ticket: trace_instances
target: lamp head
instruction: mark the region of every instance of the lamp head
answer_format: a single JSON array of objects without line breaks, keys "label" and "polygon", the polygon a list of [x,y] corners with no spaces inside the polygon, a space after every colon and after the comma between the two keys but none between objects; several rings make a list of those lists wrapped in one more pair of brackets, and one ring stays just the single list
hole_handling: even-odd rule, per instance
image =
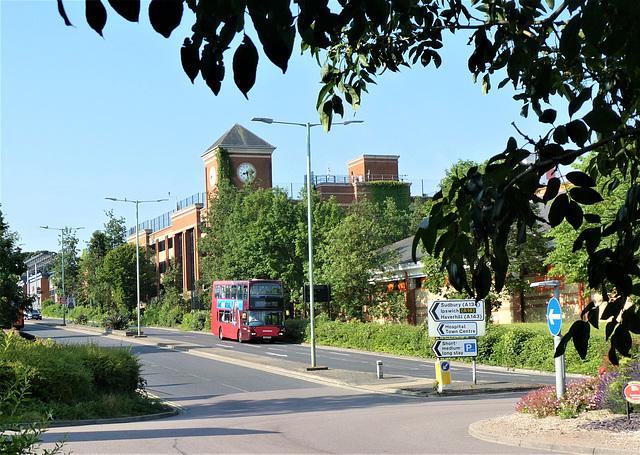
[{"label": "lamp head", "polygon": [[262,122],[267,124],[271,124],[273,123],[273,119],[271,118],[266,118],[254,117],[250,120],[253,121]]}]

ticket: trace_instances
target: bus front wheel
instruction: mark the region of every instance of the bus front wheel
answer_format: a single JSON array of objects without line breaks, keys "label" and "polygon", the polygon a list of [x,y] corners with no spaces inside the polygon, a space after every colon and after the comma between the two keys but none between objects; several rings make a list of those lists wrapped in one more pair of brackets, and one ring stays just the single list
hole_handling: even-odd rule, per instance
[{"label": "bus front wheel", "polygon": [[242,343],[243,339],[242,341],[242,335],[241,330],[238,330],[237,337],[237,341],[240,343]]},{"label": "bus front wheel", "polygon": [[223,340],[223,332],[221,327],[219,330],[219,339],[222,340]]}]

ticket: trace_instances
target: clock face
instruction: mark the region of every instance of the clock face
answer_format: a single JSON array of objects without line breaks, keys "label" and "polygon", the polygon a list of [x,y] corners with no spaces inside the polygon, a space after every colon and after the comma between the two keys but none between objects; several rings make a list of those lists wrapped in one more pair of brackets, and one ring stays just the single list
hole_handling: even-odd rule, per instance
[{"label": "clock face", "polygon": [[216,171],[214,167],[212,166],[210,169],[209,173],[209,177],[210,185],[211,187],[215,186],[216,182]]},{"label": "clock face", "polygon": [[252,164],[248,163],[244,163],[237,167],[237,173],[238,177],[242,182],[246,182],[254,180],[256,175],[256,169]]}]

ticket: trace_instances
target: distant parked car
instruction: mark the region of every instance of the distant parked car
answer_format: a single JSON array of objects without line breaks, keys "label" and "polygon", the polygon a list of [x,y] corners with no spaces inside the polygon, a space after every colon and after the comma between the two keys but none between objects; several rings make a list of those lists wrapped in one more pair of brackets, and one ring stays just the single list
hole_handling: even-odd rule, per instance
[{"label": "distant parked car", "polygon": [[42,320],[42,314],[37,310],[33,310],[26,313],[26,319],[31,320],[31,319],[38,320]]}]

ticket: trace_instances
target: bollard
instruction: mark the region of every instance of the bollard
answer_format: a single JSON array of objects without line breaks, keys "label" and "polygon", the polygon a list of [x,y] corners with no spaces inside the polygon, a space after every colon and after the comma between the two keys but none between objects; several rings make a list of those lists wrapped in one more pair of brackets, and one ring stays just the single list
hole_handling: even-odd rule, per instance
[{"label": "bollard", "polygon": [[438,358],[435,363],[436,371],[436,379],[438,387],[438,392],[441,393],[444,391],[452,389],[449,368],[450,370],[450,362]]},{"label": "bollard", "polygon": [[377,360],[379,361],[376,362],[377,370],[377,377],[378,379],[382,379],[383,377],[383,366],[382,361]]}]

